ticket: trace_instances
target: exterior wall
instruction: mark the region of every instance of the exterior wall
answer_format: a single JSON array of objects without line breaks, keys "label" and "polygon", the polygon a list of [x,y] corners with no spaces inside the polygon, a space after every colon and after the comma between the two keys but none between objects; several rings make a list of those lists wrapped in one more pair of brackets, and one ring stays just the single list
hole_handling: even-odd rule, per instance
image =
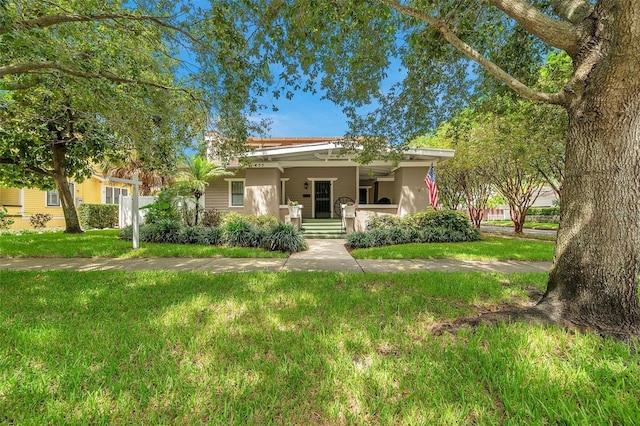
[{"label": "exterior wall", "polygon": [[[298,167],[285,169],[285,173],[281,177],[290,179],[286,183],[286,196],[293,201],[297,201],[304,206],[302,210],[302,215],[303,219],[313,218],[314,214],[313,207],[313,183],[308,178],[320,179],[324,178],[329,179],[337,179],[332,182],[332,192],[333,192],[331,204],[332,211],[335,200],[340,197],[349,197],[354,200],[357,200],[356,177],[356,167]],[[308,189],[304,189],[305,181],[309,184]]]},{"label": "exterior wall", "polygon": [[244,211],[244,206],[238,207],[230,207],[229,196],[229,182],[225,179],[239,179],[246,178],[246,170],[239,170],[235,175],[227,177],[221,177],[211,182],[210,183],[205,190],[204,201],[205,210],[214,209],[220,211],[234,211],[240,213]]},{"label": "exterior wall", "polygon": [[397,202],[398,207],[397,214],[401,217],[419,211],[425,210],[429,204],[429,194],[428,190],[424,184],[424,179],[429,170],[422,167],[406,167],[395,170],[395,193],[397,197]]},{"label": "exterior wall", "polygon": [[[372,199],[372,203],[377,203],[380,199],[384,198],[388,198],[392,204],[397,204],[397,197],[394,196],[395,188],[395,183],[392,181],[378,181],[377,184],[377,198],[375,198],[375,194],[369,194]],[[373,188],[372,191],[376,191]]]},{"label": "exterior wall", "polygon": [[[20,198],[20,189],[16,188],[0,188],[0,204],[9,204],[9,200],[17,202],[7,209],[15,221],[11,228],[17,229],[32,228],[30,221],[31,216],[39,213],[52,215],[52,220],[47,223],[47,228],[65,227],[65,222],[63,212],[61,206],[46,206],[46,191],[34,188],[23,188],[23,194],[22,205],[19,206]],[[99,204],[104,203],[104,186],[99,179],[92,177],[80,183],[76,183],[74,196],[77,206],[81,203],[88,203]],[[131,194],[132,189],[131,185],[116,183],[109,183],[108,186],[121,187],[128,187]]]},{"label": "exterior wall", "polygon": [[279,218],[280,182],[280,173],[279,169],[273,168],[254,168],[246,170],[244,205],[243,212],[246,214],[257,215],[273,215]]}]

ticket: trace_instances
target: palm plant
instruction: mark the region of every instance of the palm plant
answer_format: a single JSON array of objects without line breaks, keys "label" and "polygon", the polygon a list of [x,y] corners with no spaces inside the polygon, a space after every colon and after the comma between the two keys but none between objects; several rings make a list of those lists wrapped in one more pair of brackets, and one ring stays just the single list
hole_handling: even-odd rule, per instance
[{"label": "palm plant", "polygon": [[197,155],[186,160],[182,171],[178,173],[176,184],[183,195],[194,198],[195,206],[195,214],[194,225],[198,224],[199,213],[201,208],[200,204],[200,200],[203,195],[206,188],[213,179],[223,176],[226,176],[234,174],[222,167],[208,161],[206,157]]}]

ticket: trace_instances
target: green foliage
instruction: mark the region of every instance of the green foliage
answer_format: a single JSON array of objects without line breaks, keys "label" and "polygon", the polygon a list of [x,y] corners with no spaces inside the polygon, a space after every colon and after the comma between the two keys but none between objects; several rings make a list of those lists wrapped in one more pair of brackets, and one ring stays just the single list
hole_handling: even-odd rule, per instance
[{"label": "green foliage", "polygon": [[556,216],[560,214],[560,208],[558,207],[530,207],[527,211],[528,216],[529,215],[542,216]]},{"label": "green foliage", "polygon": [[92,204],[84,203],[78,207],[78,217],[83,228],[88,229],[92,228],[96,229],[115,228],[118,226],[118,212],[119,206],[114,204]]},{"label": "green foliage", "polygon": [[257,229],[253,223],[241,215],[234,216],[230,218],[226,217],[223,225],[222,226],[222,239],[224,243],[229,246],[246,247],[252,247],[260,244],[260,242],[257,233]]},{"label": "green foliage", "polygon": [[209,227],[217,227],[221,224],[222,216],[221,212],[214,209],[210,209],[202,212],[200,223],[202,226]]},{"label": "green foliage", "polygon": [[139,233],[140,241],[144,242],[165,243],[180,243],[183,229],[184,228],[181,222],[167,218],[163,218],[151,223],[140,226]]},{"label": "green foliage", "polygon": [[418,212],[405,216],[402,221],[403,225],[411,229],[422,230],[430,228],[440,228],[452,231],[466,231],[472,228],[468,218],[462,212],[450,210],[431,210]]},{"label": "green foliage", "polygon": [[400,226],[402,221],[398,216],[392,215],[382,215],[378,216],[374,216],[369,218],[366,225],[367,230],[383,229]]},{"label": "green foliage", "polygon": [[303,251],[308,249],[308,246],[301,232],[294,226],[291,224],[279,223],[271,227],[270,227],[267,239],[268,243],[268,248],[271,250],[292,253]]},{"label": "green foliage", "polygon": [[7,210],[5,207],[1,207],[0,210],[0,230],[7,229],[12,225],[16,222],[15,221],[9,217],[7,215]]},{"label": "green foliage", "polygon": [[51,219],[52,221],[52,217],[50,214],[36,213],[30,217],[30,224],[36,229],[45,228],[47,224]]},{"label": "green foliage", "polygon": [[374,219],[372,227],[369,222],[367,232],[353,232],[347,236],[347,244],[352,248],[378,247],[416,242],[426,243],[443,242],[477,241],[481,238],[478,230],[472,226],[468,219],[463,213],[449,210],[428,210],[408,215],[401,219],[394,216],[380,216]]},{"label": "green foliage", "polygon": [[145,222],[148,224],[152,224],[164,219],[179,221],[181,218],[181,213],[178,206],[178,199],[177,190],[172,187],[164,187],[158,195],[157,200],[153,203],[140,208],[148,210],[145,216]]}]

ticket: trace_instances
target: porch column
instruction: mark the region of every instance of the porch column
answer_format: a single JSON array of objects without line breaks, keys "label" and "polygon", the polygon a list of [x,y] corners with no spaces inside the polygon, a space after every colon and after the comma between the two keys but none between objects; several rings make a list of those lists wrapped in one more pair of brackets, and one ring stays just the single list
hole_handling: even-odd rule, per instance
[{"label": "porch column", "polygon": [[424,183],[424,179],[428,171],[428,167],[401,167],[395,171],[395,196],[398,207],[398,216],[402,217],[412,213],[425,210],[429,205],[429,192]]},{"label": "porch column", "polygon": [[261,215],[270,214],[279,217],[279,192],[281,172],[275,168],[251,168],[246,170],[245,185],[244,214]]}]

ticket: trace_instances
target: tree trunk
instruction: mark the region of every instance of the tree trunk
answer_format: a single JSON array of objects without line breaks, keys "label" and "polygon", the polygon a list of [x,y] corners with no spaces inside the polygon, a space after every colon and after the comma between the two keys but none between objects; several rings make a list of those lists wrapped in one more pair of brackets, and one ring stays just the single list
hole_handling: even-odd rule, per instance
[{"label": "tree trunk", "polygon": [[66,159],[66,145],[62,143],[52,145],[54,177],[65,219],[65,233],[82,233],[75,205],[75,194],[71,193],[67,176]]},{"label": "tree trunk", "polygon": [[621,337],[638,336],[640,331],[640,306],[638,298],[638,279],[640,271],[640,74],[637,67],[640,62],[640,23],[635,22],[640,1],[614,7],[610,1],[599,2],[594,15],[596,24],[590,47],[595,46],[599,49],[597,58],[593,54],[573,59],[576,70],[593,62],[588,74],[573,96],[569,107],[569,130],[566,151],[566,175],[562,190],[561,218],[554,258],[546,292],[538,307],[554,319],[564,319],[609,335]]},{"label": "tree trunk", "polygon": [[518,234],[522,234],[524,227],[524,223],[526,219],[526,210],[523,211],[523,207],[513,203],[509,203],[510,207],[510,217],[514,225],[514,233]]},{"label": "tree trunk", "polygon": [[484,209],[480,209],[473,207],[469,207],[468,210],[469,216],[473,226],[479,229],[481,225],[481,223],[483,219]]}]

